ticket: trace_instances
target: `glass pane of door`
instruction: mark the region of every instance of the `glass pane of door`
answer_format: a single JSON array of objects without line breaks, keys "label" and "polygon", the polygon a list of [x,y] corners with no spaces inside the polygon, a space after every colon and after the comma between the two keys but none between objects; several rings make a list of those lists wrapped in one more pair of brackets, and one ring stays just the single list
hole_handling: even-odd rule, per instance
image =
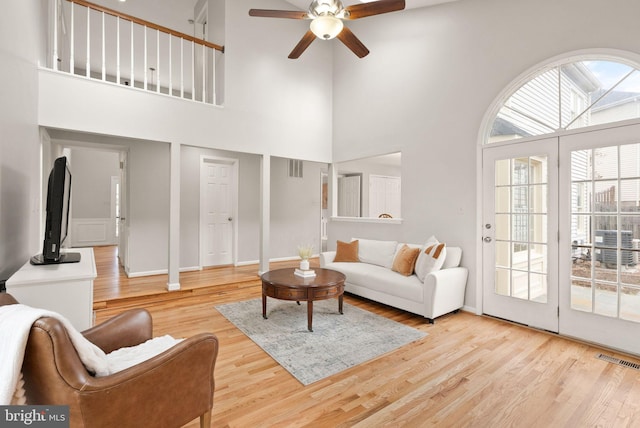
[{"label": "glass pane of door", "polygon": [[572,256],[571,275],[571,309],[604,316],[640,322],[640,271],[639,260],[640,238],[640,144],[627,144],[572,151],[570,155],[571,161],[571,252]]},{"label": "glass pane of door", "polygon": [[541,155],[495,160],[495,185],[494,192],[496,196],[495,216],[496,232],[496,266],[495,293],[502,295],[536,302],[546,303],[548,294],[546,277],[548,265],[547,242],[548,191],[547,174],[547,156]]}]

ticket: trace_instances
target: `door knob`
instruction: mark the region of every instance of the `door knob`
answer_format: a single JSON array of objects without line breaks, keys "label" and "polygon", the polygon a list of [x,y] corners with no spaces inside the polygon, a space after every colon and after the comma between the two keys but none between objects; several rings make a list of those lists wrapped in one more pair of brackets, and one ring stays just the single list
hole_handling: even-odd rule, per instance
[{"label": "door knob", "polygon": [[487,236],[488,237],[484,237],[483,241],[486,243],[490,243],[492,240],[492,238]]},{"label": "door knob", "polygon": [[232,217],[230,217],[229,216],[228,221],[232,221]]}]

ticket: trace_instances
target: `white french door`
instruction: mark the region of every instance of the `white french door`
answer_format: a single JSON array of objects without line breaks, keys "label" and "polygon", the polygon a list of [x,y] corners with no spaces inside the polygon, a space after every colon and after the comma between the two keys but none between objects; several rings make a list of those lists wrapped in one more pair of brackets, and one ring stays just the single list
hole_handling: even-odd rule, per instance
[{"label": "white french door", "polygon": [[557,219],[558,189],[558,138],[550,138],[483,149],[483,191],[484,195],[483,224],[483,313],[554,332],[558,332],[558,224]]},{"label": "white french door", "polygon": [[640,355],[640,259],[639,255],[640,241],[640,125],[630,125],[562,137],[560,147],[561,168],[560,179],[560,267],[560,330],[562,334]]}]

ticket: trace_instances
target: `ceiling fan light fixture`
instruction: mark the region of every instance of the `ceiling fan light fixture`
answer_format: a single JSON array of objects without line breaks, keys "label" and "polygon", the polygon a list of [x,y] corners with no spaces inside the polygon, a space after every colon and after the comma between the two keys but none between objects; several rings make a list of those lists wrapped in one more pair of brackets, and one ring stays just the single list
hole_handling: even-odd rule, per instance
[{"label": "ceiling fan light fixture", "polygon": [[334,16],[328,15],[323,15],[325,16],[320,16],[313,19],[310,24],[310,30],[319,38],[325,40],[329,40],[335,38],[343,29],[344,25],[342,21]]}]

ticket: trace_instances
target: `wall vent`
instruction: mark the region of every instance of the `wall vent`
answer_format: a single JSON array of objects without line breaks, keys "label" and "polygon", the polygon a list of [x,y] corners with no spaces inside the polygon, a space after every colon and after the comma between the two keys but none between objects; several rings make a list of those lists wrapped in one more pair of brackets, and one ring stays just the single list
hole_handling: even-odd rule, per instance
[{"label": "wall vent", "polygon": [[600,353],[600,354],[596,355],[596,358],[605,361],[615,364],[635,369],[636,370],[640,370],[640,364],[624,360]]},{"label": "wall vent", "polygon": [[303,161],[301,160],[293,159],[289,159],[288,166],[288,176],[292,178],[302,178],[303,176]]}]

